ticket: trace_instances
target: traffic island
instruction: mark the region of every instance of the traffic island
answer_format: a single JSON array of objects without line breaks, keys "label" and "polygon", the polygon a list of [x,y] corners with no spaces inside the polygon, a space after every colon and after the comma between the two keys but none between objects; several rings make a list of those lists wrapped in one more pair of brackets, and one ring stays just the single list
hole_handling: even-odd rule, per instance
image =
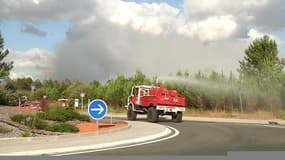
[{"label": "traffic island", "polygon": [[[159,141],[159,139],[163,137],[168,139],[173,138],[172,134],[172,130],[165,126],[157,124],[138,121],[127,121],[128,124],[126,129],[118,128],[120,129],[114,128],[110,130],[104,131],[103,129],[110,127],[102,124],[96,132],[78,133],[74,134],[74,133],[58,136],[27,137],[27,138],[0,139],[0,156],[21,156],[44,155],[66,155],[79,154],[87,152],[95,152],[103,150],[108,150],[116,148],[128,147],[137,145],[141,145],[149,143],[153,143]],[[176,133],[175,136],[179,134],[180,133]]]}]

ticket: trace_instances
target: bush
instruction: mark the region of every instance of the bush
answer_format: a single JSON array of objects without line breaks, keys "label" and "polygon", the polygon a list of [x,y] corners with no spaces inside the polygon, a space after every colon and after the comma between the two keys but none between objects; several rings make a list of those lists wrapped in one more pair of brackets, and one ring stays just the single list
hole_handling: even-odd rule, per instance
[{"label": "bush", "polygon": [[35,117],[33,121],[33,123],[31,127],[33,128],[45,130],[48,126],[48,123],[47,122],[40,119],[36,117]]},{"label": "bush", "polygon": [[33,121],[34,117],[30,115],[26,115],[18,114],[17,115],[11,116],[10,117],[11,120],[18,123],[29,126],[32,126]]},{"label": "bush", "polygon": [[82,115],[75,111],[71,110],[58,109],[56,110],[50,111],[46,113],[37,113],[37,117],[39,117],[41,119],[50,120],[55,121],[64,122],[77,119],[77,120],[84,121],[89,121],[89,117],[85,115]]},{"label": "bush", "polygon": [[44,121],[37,117],[38,116],[24,115],[19,114],[17,115],[11,116],[10,119],[15,122],[28,126],[31,128],[42,129],[46,129],[48,125],[47,122]]},{"label": "bush", "polygon": [[74,125],[65,123],[57,123],[59,124],[54,124],[47,127],[48,132],[49,131],[56,132],[74,132],[72,133],[77,132],[80,130]]},{"label": "bush", "polygon": [[32,134],[29,130],[25,130],[22,134],[22,137],[31,137],[32,135]]},{"label": "bush", "polygon": [[79,115],[78,115],[77,119],[80,121],[85,121],[89,122],[90,120],[89,116],[81,114]]},{"label": "bush", "polygon": [[47,114],[44,112],[39,112],[36,114],[36,118],[37,117],[41,119],[46,119]]},{"label": "bush", "polygon": [[63,122],[67,121],[67,118],[65,114],[62,113],[64,112],[60,110],[56,110],[54,111],[50,111],[46,113],[46,120],[58,121]]},{"label": "bush", "polygon": [[17,93],[14,92],[10,90],[6,90],[6,89],[2,87],[4,86],[0,86],[0,104],[2,105],[6,105],[13,106],[17,105],[18,102]]}]

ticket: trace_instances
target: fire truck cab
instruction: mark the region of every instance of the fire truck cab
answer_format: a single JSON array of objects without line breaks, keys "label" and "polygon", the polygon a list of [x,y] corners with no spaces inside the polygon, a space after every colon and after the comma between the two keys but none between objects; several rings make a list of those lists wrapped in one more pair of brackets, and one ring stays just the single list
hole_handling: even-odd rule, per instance
[{"label": "fire truck cab", "polygon": [[185,98],[179,96],[177,91],[175,90],[169,90],[165,87],[150,86],[144,85],[138,85],[140,86],[136,86],[132,87],[131,93],[129,97],[128,98],[128,105],[126,106],[128,110],[127,112],[127,116],[128,120],[136,120],[137,114],[147,114],[147,120],[151,122],[157,122],[159,117],[159,115],[170,115],[172,116],[172,120],[176,122],[181,122],[182,120],[182,114],[185,110]]}]

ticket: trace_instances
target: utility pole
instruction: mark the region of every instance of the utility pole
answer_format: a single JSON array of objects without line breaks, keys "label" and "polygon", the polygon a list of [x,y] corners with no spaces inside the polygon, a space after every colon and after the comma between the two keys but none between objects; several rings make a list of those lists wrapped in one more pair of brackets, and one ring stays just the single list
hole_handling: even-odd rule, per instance
[{"label": "utility pole", "polygon": [[240,108],[240,112],[243,113],[243,106],[242,93],[242,80],[240,80],[239,90],[239,94]]},{"label": "utility pole", "polygon": [[240,110],[242,114],[243,112],[243,103],[242,98],[241,91],[240,89],[239,94],[240,106]]},{"label": "utility pole", "polygon": [[83,111],[84,107],[83,104],[84,106],[83,100],[84,102],[85,93],[82,93],[80,94],[81,98],[81,108]]}]

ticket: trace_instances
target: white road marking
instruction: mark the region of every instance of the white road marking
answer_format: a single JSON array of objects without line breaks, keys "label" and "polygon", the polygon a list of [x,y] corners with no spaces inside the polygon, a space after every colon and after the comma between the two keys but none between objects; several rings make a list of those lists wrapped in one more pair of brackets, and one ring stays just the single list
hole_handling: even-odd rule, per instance
[{"label": "white road marking", "polygon": [[278,128],[285,129],[285,126],[275,125],[262,125],[265,127]]},{"label": "white road marking", "polygon": [[89,110],[94,111],[99,111],[98,114],[101,114],[104,110],[104,109],[99,103],[98,107],[99,105],[99,108],[92,108]]},{"label": "white road marking", "polygon": [[61,156],[72,155],[88,153],[95,152],[105,151],[117,149],[120,149],[132,147],[144,145],[158,142],[170,139],[175,137],[179,135],[180,133],[177,129],[169,126],[166,126],[169,128],[173,130],[174,132],[175,133],[170,136],[159,139],[154,140],[141,143],[135,144],[133,144],[122,146],[113,147],[100,149],[91,150],[83,151],[69,153],[57,154],[51,156]]}]

